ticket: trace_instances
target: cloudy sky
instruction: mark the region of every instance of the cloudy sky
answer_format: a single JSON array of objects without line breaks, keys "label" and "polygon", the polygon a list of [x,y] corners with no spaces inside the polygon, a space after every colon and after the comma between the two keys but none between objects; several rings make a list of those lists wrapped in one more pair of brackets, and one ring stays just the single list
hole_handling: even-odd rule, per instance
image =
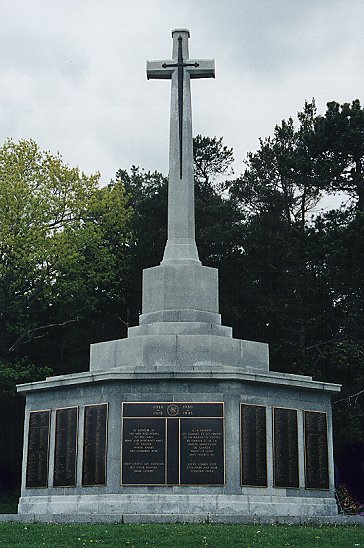
[{"label": "cloudy sky", "polygon": [[103,183],[107,183],[119,167],[127,169],[134,164],[151,170],[168,171],[169,98],[170,86],[168,81],[146,81],[145,60],[170,58],[172,45],[171,29],[187,28],[191,31],[190,57],[216,58],[216,80],[193,80],[192,89],[194,134],[223,136],[226,144],[234,149],[236,159],[235,172],[241,173],[246,152],[258,149],[258,139],[272,133],[275,124],[301,110],[305,100],[315,97],[320,112],[324,112],[326,101],[344,102],[363,97],[364,89],[364,1],[357,0],[0,0],[0,81],[1,143],[7,138],[34,138],[43,149],[61,153],[66,163],[89,173],[100,171]]}]

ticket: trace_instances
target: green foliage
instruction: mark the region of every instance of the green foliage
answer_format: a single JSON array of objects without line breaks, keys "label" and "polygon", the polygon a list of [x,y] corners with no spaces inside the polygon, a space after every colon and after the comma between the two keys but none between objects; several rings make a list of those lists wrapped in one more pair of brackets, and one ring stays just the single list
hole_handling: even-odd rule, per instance
[{"label": "green foliage", "polygon": [[210,185],[220,176],[227,176],[233,174],[232,165],[234,160],[233,153],[233,149],[229,149],[227,146],[223,145],[223,137],[218,138],[216,137],[211,138],[198,135],[193,139],[194,170],[195,184],[201,185]]},{"label": "green foliage", "polygon": [[316,117],[314,124],[314,141],[316,149],[324,160],[328,169],[321,179],[328,189],[336,191],[343,191],[349,194],[354,201],[358,210],[364,211],[364,112],[358,98],[350,104],[345,102],[342,106],[336,102],[328,102],[325,115]]},{"label": "green foliage", "polygon": [[280,213],[282,220],[289,224],[299,224],[303,227],[307,221],[307,214],[317,203],[321,196],[320,174],[317,169],[318,159],[312,156],[312,147],[309,142],[313,131],[316,109],[314,101],[310,103],[305,103],[304,110],[298,114],[299,128],[295,128],[293,119],[283,120],[281,124],[275,127],[273,137],[260,140],[260,147],[257,152],[248,154],[245,162],[246,168],[242,175],[237,179],[226,184],[232,198],[239,201],[251,214],[260,214],[264,212],[273,210]]},{"label": "green foliage", "polygon": [[53,373],[52,369],[45,367],[39,367],[26,361],[24,358],[14,363],[0,361],[0,398],[11,396],[16,394],[16,385],[19,384],[41,380]]},{"label": "green foliage", "polygon": [[108,299],[122,298],[117,287],[120,281],[120,274],[126,264],[125,247],[130,237],[127,227],[131,212],[127,205],[127,199],[124,187],[120,184],[112,184],[102,189],[98,188],[99,174],[87,176],[76,168],[71,168],[64,164],[60,156],[41,151],[33,140],[16,143],[8,139],[0,150],[0,357],[21,357],[24,353],[23,346],[58,330],[64,337],[66,325],[73,324],[100,307],[100,303]]}]

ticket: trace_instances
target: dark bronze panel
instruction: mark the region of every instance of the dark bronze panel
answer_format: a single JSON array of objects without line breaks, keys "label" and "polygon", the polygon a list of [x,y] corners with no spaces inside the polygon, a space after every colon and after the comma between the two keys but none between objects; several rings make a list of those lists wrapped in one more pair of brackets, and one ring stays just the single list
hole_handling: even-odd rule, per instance
[{"label": "dark bronze panel", "polygon": [[157,485],[166,483],[165,443],[166,441],[166,420],[162,418],[132,418],[123,420],[122,451],[122,484],[127,485]]},{"label": "dark bronze panel", "polygon": [[267,463],[266,422],[266,408],[262,406],[242,404],[241,407],[241,484],[253,486],[267,486]]},{"label": "dark bronze panel", "polygon": [[54,487],[68,487],[76,485],[76,468],[77,446],[78,414],[78,407],[69,407],[71,408],[56,409],[55,455],[54,462],[54,479],[53,483]]},{"label": "dark bronze panel", "polygon": [[26,485],[27,488],[39,488],[48,486],[48,468],[49,446],[50,414],[49,410],[39,411],[30,412],[29,419],[28,449],[27,454]]},{"label": "dark bronze panel", "polygon": [[224,485],[225,481],[224,476],[224,448],[223,419],[217,418],[192,418],[180,421],[180,480],[181,484],[190,485]]},{"label": "dark bronze panel", "polygon": [[83,461],[82,476],[82,485],[86,486],[99,485],[106,485],[106,461],[107,439],[107,428],[108,408],[108,404],[96,404],[94,405],[85,406],[84,421]]},{"label": "dark bronze panel", "polygon": [[167,420],[167,483],[171,485],[179,485],[179,426],[180,422],[178,418],[171,418]]},{"label": "dark bronze panel", "polygon": [[162,417],[166,418],[201,417],[223,417],[223,403],[207,402],[196,403],[184,402],[154,402],[140,403],[128,402],[123,404],[123,417]]},{"label": "dark bronze panel", "polygon": [[293,409],[279,408],[275,408],[273,417],[274,451],[274,487],[289,487],[294,488],[299,486],[298,451],[298,439],[297,416],[297,411]]},{"label": "dark bronze panel", "polygon": [[307,489],[329,489],[328,455],[327,424],[326,413],[320,412],[304,411],[304,418],[305,440],[305,484]]}]

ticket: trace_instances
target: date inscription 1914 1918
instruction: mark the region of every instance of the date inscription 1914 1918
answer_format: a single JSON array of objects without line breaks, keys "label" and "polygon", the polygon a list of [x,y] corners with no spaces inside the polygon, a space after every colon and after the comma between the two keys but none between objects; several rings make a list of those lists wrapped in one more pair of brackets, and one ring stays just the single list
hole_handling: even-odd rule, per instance
[{"label": "date inscription 1914 1918", "polygon": [[48,483],[48,468],[49,446],[50,416],[50,410],[36,411],[30,413],[29,420],[28,449],[27,455],[26,488],[36,488],[47,487]]},{"label": "date inscription 1914 1918", "polygon": [[329,489],[328,456],[327,425],[326,413],[313,411],[304,411],[304,418],[305,448],[305,484],[307,489]]},{"label": "date inscription 1914 1918", "polygon": [[194,403],[184,402],[138,403],[123,403],[122,469],[122,484],[127,485],[224,485],[224,459],[223,403]]}]

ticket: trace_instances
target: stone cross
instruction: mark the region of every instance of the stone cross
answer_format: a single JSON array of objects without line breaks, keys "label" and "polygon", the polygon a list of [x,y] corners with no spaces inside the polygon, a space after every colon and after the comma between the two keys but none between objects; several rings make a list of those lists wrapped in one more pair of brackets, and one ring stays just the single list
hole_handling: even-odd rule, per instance
[{"label": "stone cross", "polygon": [[173,46],[171,60],[147,61],[147,79],[171,79],[170,139],[169,160],[168,218],[168,237],[163,260],[199,260],[195,240],[193,152],[190,78],[209,78],[215,76],[214,61],[189,59],[188,40],[190,35],[188,30],[184,29],[172,30]]}]

